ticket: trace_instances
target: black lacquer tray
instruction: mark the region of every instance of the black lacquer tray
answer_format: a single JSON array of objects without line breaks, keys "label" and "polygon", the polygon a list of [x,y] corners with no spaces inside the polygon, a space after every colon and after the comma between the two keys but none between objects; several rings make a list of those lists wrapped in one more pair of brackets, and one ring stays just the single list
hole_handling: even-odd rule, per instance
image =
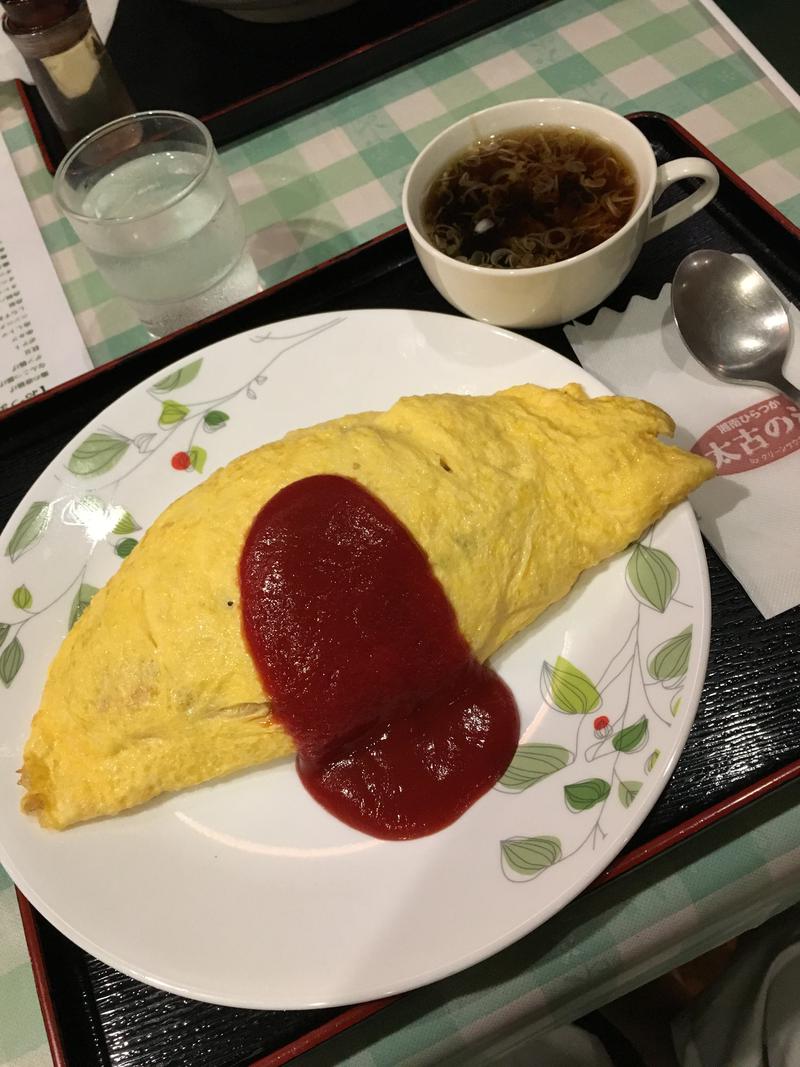
[{"label": "black lacquer tray", "polygon": [[[186,112],[206,121],[218,146],[273,124],[294,113],[314,105],[502,21],[540,6],[547,0],[406,0],[390,3],[379,0],[359,0],[350,7],[315,19],[274,25],[247,22],[218,11],[189,5],[181,0],[120,0],[107,47],[138,110],[166,108]],[[46,166],[52,173],[66,150],[36,88],[16,82],[35,131]]]},{"label": "black lacquer tray", "polygon": [[[800,607],[766,622],[711,549],[707,549],[712,588],[712,637],[708,673],[697,718],[671,781],[633,841],[600,880],[614,878],[800,774]],[[150,988],[117,973],[73,945],[21,900],[21,908],[55,1061],[75,1067],[241,1067],[254,1063],[275,1067],[378,1009],[378,1002],[342,1011],[253,1012],[191,1002]],[[402,307],[454,313],[433,290],[417,262],[405,229],[400,229],[171,338],[164,339],[0,417],[0,525],[4,524],[25,491],[58,451],[89,420],[123,392],[160,367],[222,337],[294,315],[360,307]],[[750,253],[791,301],[800,301],[800,232],[716,160],[721,172],[720,192],[712,205],[691,220],[646,245],[632,273],[606,303],[621,310],[633,294],[655,296],[688,251],[705,246]],[[660,162],[687,154],[710,154],[672,121],[653,113],[632,117],[652,143]],[[535,339],[574,359],[561,328],[531,332]]]}]

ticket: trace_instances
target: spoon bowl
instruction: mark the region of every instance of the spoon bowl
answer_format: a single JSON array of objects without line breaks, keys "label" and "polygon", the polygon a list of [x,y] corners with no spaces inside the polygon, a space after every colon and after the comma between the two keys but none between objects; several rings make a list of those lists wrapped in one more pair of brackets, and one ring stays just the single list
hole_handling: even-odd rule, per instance
[{"label": "spoon bowl", "polygon": [[711,249],[692,252],[679,265],[672,284],[672,312],[679,331],[691,354],[710,372],[721,379],[738,383],[761,384],[775,388],[796,402],[800,402],[800,391],[783,376],[783,367],[791,341],[791,325],[785,308],[775,289],[759,272],[730,254]]}]

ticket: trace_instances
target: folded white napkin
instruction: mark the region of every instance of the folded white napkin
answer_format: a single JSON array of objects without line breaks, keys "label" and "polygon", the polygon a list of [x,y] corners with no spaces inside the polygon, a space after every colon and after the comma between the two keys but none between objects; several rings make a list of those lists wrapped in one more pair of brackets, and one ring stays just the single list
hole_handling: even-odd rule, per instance
[{"label": "folded white napkin", "polygon": [[[26,63],[9,37],[0,30],[0,82],[20,79],[32,84],[33,80],[30,74]],[[119,0],[89,0],[89,6],[95,27],[101,38],[105,42],[112,26]]]},{"label": "folded white napkin", "polygon": [[[684,448],[692,448],[716,460],[719,476],[696,491],[691,498],[703,533],[767,619],[800,603],[800,408],[768,389],[724,383],[711,376],[689,353],[673,321],[670,306],[671,285],[666,284],[655,301],[635,296],[622,314],[602,308],[591,325],[571,324],[565,331],[582,366],[616,392],[647,399],[666,410],[677,423],[676,442]],[[788,308],[793,326],[793,346],[783,371],[794,384],[800,385],[800,312],[792,305]]]}]

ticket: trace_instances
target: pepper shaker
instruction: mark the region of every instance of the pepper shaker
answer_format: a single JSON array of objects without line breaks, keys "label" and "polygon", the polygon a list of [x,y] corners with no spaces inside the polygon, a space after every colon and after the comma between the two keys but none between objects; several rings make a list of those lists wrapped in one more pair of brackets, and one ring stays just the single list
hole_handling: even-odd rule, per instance
[{"label": "pepper shaker", "polygon": [[135,111],[134,105],[93,25],[91,15],[85,0],[0,0],[0,5],[4,9],[3,28],[26,61],[35,84],[67,147],[106,122]]}]

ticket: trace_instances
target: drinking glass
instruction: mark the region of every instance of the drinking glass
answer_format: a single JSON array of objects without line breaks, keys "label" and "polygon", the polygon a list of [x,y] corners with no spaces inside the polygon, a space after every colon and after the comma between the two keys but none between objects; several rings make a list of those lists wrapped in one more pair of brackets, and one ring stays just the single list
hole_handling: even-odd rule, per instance
[{"label": "drinking glass", "polygon": [[77,143],[62,161],[55,176],[55,197],[110,286],[131,304],[152,335],[163,336],[258,292],[261,287],[255,265],[245,246],[244,222],[206,126],[190,116],[172,111],[148,111],[124,117],[102,126]]}]

